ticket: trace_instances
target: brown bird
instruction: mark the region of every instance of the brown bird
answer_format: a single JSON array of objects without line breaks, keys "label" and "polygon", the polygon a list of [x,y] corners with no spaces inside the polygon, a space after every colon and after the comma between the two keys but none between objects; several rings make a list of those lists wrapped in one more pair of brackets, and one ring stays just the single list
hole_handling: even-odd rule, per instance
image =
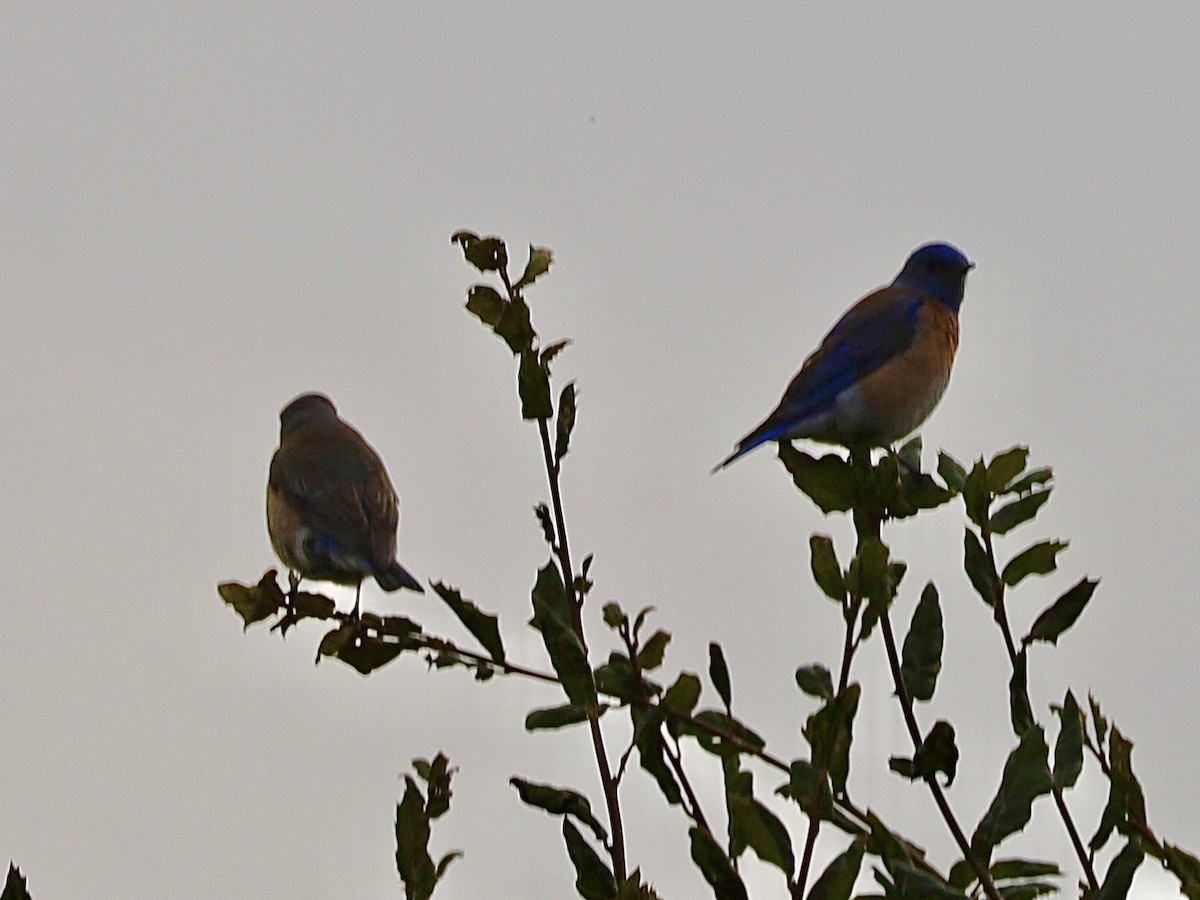
[{"label": "brown bird", "polygon": [[396,559],[399,512],[397,494],[379,456],[357,430],[341,419],[329,397],[310,392],[293,399],[280,413],[280,444],[271,460],[266,501],[267,523],[272,546],[280,560],[299,577],[356,586],[355,617],[358,613],[362,579],[372,577],[388,592],[406,588],[423,593],[423,586]]}]

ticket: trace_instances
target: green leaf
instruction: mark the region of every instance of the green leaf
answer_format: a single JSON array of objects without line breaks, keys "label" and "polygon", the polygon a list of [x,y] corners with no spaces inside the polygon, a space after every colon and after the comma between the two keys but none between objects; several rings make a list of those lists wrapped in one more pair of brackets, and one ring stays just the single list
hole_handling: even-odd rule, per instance
[{"label": "green leaf", "polygon": [[959,754],[956,744],[954,728],[947,722],[939,719],[930,730],[915,753],[912,761],[916,775],[920,777],[934,776],[940,772],[946,776],[946,787],[954,782]]},{"label": "green leaf", "polygon": [[807,896],[809,900],[849,900],[856,880],[860,872],[865,843],[865,839],[855,839],[845,851],[832,860],[813,885]]},{"label": "green leaf", "polygon": [[691,857],[712,889],[716,900],[748,900],[748,895],[745,887],[727,856],[708,831],[694,825],[689,831],[691,850]]},{"label": "green leaf", "polygon": [[417,644],[410,641],[392,641],[367,635],[362,623],[368,618],[364,614],[363,621],[356,623],[347,623],[325,635],[318,647],[318,661],[324,656],[332,656],[349,665],[361,674],[366,675],[390,662],[406,650],[416,649]]},{"label": "green leaf", "polygon": [[568,453],[570,437],[575,424],[576,416],[576,393],[574,382],[569,382],[563,388],[560,395],[556,428],[556,435],[555,458],[556,463],[562,460]]},{"label": "green leaf", "polygon": [[284,593],[277,583],[275,569],[267,571],[256,585],[249,586],[234,582],[225,582],[218,585],[218,594],[226,604],[232,606],[234,610],[243,620],[245,630],[252,624],[268,618],[285,605],[286,599]]},{"label": "green leaf", "polygon": [[428,786],[428,795],[426,803],[426,811],[431,821],[440,817],[448,812],[452,795],[451,786],[452,776],[458,770],[450,768],[448,758],[440,751],[431,762],[421,759],[413,759],[413,767]]},{"label": "green leaf", "polygon": [[962,492],[967,478],[967,473],[964,467],[955,459],[943,450],[938,455],[938,474],[949,489],[956,492]]},{"label": "green leaf", "polygon": [[543,502],[539,502],[534,508],[535,515],[541,527],[544,539],[552,550],[556,549],[555,530],[551,517],[550,511],[547,505]]},{"label": "green leaf", "polygon": [[935,876],[910,864],[897,863],[890,869],[896,880],[897,896],[902,900],[965,900],[967,896]]},{"label": "green leaf", "polygon": [[1052,787],[1052,777],[1047,763],[1048,750],[1042,729],[1035,725],[1026,730],[1019,744],[1007,758],[999,788],[989,808],[977,826],[971,841],[972,850],[985,862],[990,859],[993,848],[1010,835],[1022,830],[1030,821],[1033,800],[1050,792]]},{"label": "green leaf", "polygon": [[1029,633],[1023,640],[1025,644],[1035,641],[1045,641],[1056,644],[1059,637],[1073,625],[1091,598],[1099,582],[1085,577],[1063,594],[1037,617]]},{"label": "green leaf", "polygon": [[472,232],[463,230],[455,233],[451,236],[451,241],[460,245],[467,261],[482,272],[501,270],[507,266],[506,248],[503,240],[496,236],[480,237]]},{"label": "green leaf", "polygon": [[1188,852],[1165,841],[1163,847],[1163,865],[1179,879],[1181,888],[1187,900],[1200,900],[1200,859]]},{"label": "green leaf", "polygon": [[829,774],[835,793],[844,793],[848,777],[850,750],[852,741],[853,721],[856,714],[861,693],[861,686],[853,682],[840,694],[811,715],[806,722],[803,732],[812,749],[812,763]]},{"label": "green leaf", "polygon": [[662,665],[666,648],[671,639],[671,635],[663,630],[657,630],[640,648],[637,658],[639,666],[643,671],[653,671]]},{"label": "green leaf", "polygon": [[701,685],[700,680],[695,674],[684,672],[678,676],[676,680],[666,691],[659,703],[675,714],[682,716],[689,716],[697,703],[701,692]]},{"label": "green leaf", "polygon": [[1053,476],[1052,468],[1044,467],[1029,472],[1021,478],[1008,485],[1004,490],[1003,494],[1024,494],[1030,492],[1033,488],[1047,484],[1052,480]]},{"label": "green leaf", "polygon": [[810,538],[811,569],[815,581],[826,596],[835,601],[842,602],[846,596],[846,588],[842,570],[838,561],[832,540],[827,534],[812,534]]},{"label": "green leaf", "polygon": [[994,608],[997,598],[996,575],[985,549],[977,536],[969,527],[964,532],[964,568],[976,592],[987,605]]},{"label": "green leaf", "polygon": [[993,533],[999,535],[1004,535],[1018,526],[1034,518],[1049,499],[1051,492],[1048,488],[1038,492],[1028,494],[1001,507],[990,517],[990,526]]},{"label": "green leaf", "polygon": [[729,673],[721,645],[716,642],[709,642],[709,673],[710,679],[722,700],[727,712],[731,709],[731,686]]},{"label": "green leaf", "polygon": [[1030,703],[1027,684],[1027,647],[1023,647],[1014,660],[1012,673],[1010,677],[1009,688],[1010,721],[1017,737],[1021,737],[1034,722],[1034,718]]},{"label": "green leaf", "polygon": [[936,586],[931,582],[926,585],[913,615],[909,630],[903,645],[901,672],[902,680],[913,699],[926,702],[932,698],[940,671],[944,639],[943,620]]},{"label": "green leaf", "polygon": [[1096,833],[1090,843],[1092,849],[1098,851],[1106,843],[1114,828],[1124,829],[1127,821],[1137,826],[1145,826],[1145,803],[1143,791],[1132,769],[1131,757],[1133,745],[1114,725],[1109,736],[1109,773],[1110,785],[1109,796]]},{"label": "green leaf", "polygon": [[904,443],[901,447],[896,450],[896,456],[903,466],[911,472],[920,472],[921,466],[921,458],[923,447],[923,441],[919,434]]},{"label": "green leaf", "polygon": [[539,277],[548,271],[553,261],[551,249],[530,245],[529,252],[529,258],[525,270],[518,282],[514,285],[514,289],[519,289],[531,284]]},{"label": "green leaf", "polygon": [[794,869],[795,862],[789,834],[782,823],[773,813],[750,795],[732,794],[727,798],[732,827],[736,827],[738,834],[762,861],[775,866],[790,877]]},{"label": "green leaf", "polygon": [[495,330],[503,314],[506,302],[496,290],[488,285],[473,285],[469,290],[466,309],[482,322]]},{"label": "green leaf", "polygon": [[846,511],[852,508],[856,497],[856,492],[851,466],[842,458],[833,454],[824,455],[819,460],[804,452],[796,450],[788,441],[779,442],[779,457],[791,475],[796,486],[804,493],[826,514],[837,511]]},{"label": "green leaf", "polygon": [[982,459],[978,459],[975,463],[963,482],[962,495],[968,518],[978,527],[982,529],[987,522],[991,496],[987,488],[987,468]]},{"label": "green leaf", "polygon": [[[568,704],[559,706],[532,710],[525,718],[525,727],[527,731],[555,729],[580,723],[588,720],[588,710],[585,706],[573,704]],[[607,710],[607,706],[601,706],[598,711],[601,715]]]},{"label": "green leaf", "polygon": [[615,630],[623,623],[627,621],[624,613],[619,604],[610,601],[603,606],[602,610],[603,620],[608,627]]},{"label": "green leaf", "polygon": [[475,603],[462,597],[459,590],[439,582],[432,582],[431,587],[446,604],[460,621],[484,648],[495,663],[504,663],[505,653],[499,631],[497,616],[483,613]]},{"label": "green leaf", "polygon": [[1082,712],[1072,692],[1068,689],[1059,715],[1060,719],[1060,729],[1055,748],[1053,775],[1055,785],[1061,789],[1073,787],[1082,771],[1083,763],[1083,735],[1084,721]]},{"label": "green leaf", "polygon": [[795,679],[798,687],[807,695],[828,701],[833,699],[834,690],[831,672],[822,664],[813,664],[796,668]]},{"label": "green leaf", "polygon": [[1093,896],[1092,900],[1124,900],[1128,895],[1135,873],[1144,860],[1145,854],[1137,838],[1130,838],[1124,847],[1112,861],[1100,888]]},{"label": "green leaf", "polygon": [[987,466],[986,481],[987,490],[993,494],[1000,494],[1015,479],[1025,470],[1029,452],[1027,447],[1015,446],[996,455]]},{"label": "green leaf", "polygon": [[607,836],[605,830],[592,813],[588,799],[574,790],[531,782],[517,777],[511,777],[509,783],[516,788],[522,801],[528,805],[539,808],[553,815],[572,816],[590,829],[598,840],[604,841]]},{"label": "green leaf", "polygon": [[765,745],[765,741],[755,732],[733,717],[715,710],[704,710],[694,715],[694,719],[702,728],[690,723],[681,723],[681,732],[695,736],[698,742],[706,751],[722,757],[732,757],[746,751],[746,746],[760,751]]},{"label": "green leaf", "polygon": [[[514,355],[533,352],[532,348],[536,333],[531,324],[529,308],[521,297],[505,303],[500,318],[494,327],[494,332],[504,340]],[[542,365],[535,353],[534,361]]]},{"label": "green leaf", "polygon": [[792,761],[789,768],[789,783],[780,791],[784,795],[796,802],[805,813],[811,816],[815,812],[821,819],[828,819],[833,810],[832,799],[832,791],[827,774],[820,770],[807,760],[798,759]]},{"label": "green leaf", "polygon": [[561,339],[543,348],[540,353],[540,361],[549,368],[549,363],[555,359],[559,354],[573,343],[570,339]]},{"label": "green leaf", "polygon": [[621,699],[626,702],[646,696],[649,683],[636,677],[630,658],[614,650],[606,662],[596,668],[594,678],[598,690],[604,693]]},{"label": "green leaf", "polygon": [[665,760],[665,744],[662,732],[665,710],[659,705],[642,711],[635,706],[631,715],[635,726],[634,745],[638,748],[640,766],[654,778],[668,803],[677,806],[681,801],[680,789],[671,770]]},{"label": "green leaf", "polygon": [[611,870],[568,819],[563,819],[562,829],[569,856],[576,871],[575,889],[584,900],[614,900],[617,895],[617,883]]},{"label": "green leaf", "polygon": [[522,405],[522,418],[526,420],[548,420],[553,413],[550,393],[549,374],[545,366],[539,361],[536,353],[530,349],[521,351],[518,379],[519,394]]},{"label": "green leaf", "polygon": [[558,571],[553,562],[549,562],[539,571],[536,583],[531,593],[534,612],[532,624],[541,633],[553,666],[571,703],[579,705],[594,705],[596,701],[596,687],[586,653],[571,624],[570,599],[566,592]]},{"label": "green leaf", "polygon": [[1089,706],[1091,710],[1094,733],[1097,747],[1102,748],[1106,743],[1106,738],[1108,727],[1108,721],[1104,716],[1098,703],[1089,691]]},{"label": "green leaf", "polygon": [[1015,858],[994,861],[989,871],[995,881],[1008,881],[1062,875],[1062,870],[1056,863]]},{"label": "green leaf", "polygon": [[1033,574],[1044,575],[1054,571],[1057,566],[1057,555],[1068,547],[1068,542],[1046,540],[1034,544],[1022,551],[1010,560],[1005,566],[1001,577],[1005,584],[1011,587],[1015,586],[1026,577]]},{"label": "green leaf", "polygon": [[432,895],[437,876],[433,862],[427,850],[430,833],[429,818],[426,812],[424,800],[412,776],[405,776],[406,787],[402,802],[396,806],[395,834],[397,846],[395,857],[398,875],[406,887],[406,896],[425,899]]},{"label": "green leaf", "polygon": [[2,892],[0,892],[0,900],[31,900],[27,887],[27,881],[18,868],[10,861],[10,865]]}]

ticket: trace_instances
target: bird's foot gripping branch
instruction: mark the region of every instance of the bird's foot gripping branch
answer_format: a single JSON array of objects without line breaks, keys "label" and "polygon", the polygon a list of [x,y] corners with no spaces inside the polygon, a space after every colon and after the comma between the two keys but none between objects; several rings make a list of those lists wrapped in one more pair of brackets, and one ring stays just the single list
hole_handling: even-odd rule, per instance
[{"label": "bird's foot gripping branch", "polygon": [[[560,685],[560,703],[527,712],[523,725],[529,732],[579,728],[596,771],[590,786],[560,787],[515,774],[509,778],[521,801],[557,817],[579,895],[586,898],[653,898],[654,858],[626,840],[624,797],[628,790],[656,790],[678,813],[698,879],[718,899],[748,897],[745,878],[751,866],[766,866],[793,900],[847,898],[871,875],[874,894],[888,898],[1035,897],[1077,884],[1080,896],[1102,900],[1126,896],[1138,865],[1151,856],[1176,875],[1187,897],[1200,898],[1200,859],[1156,836],[1131,764],[1132,746],[1089,695],[1085,708],[1067,686],[1051,717],[1037,712],[1030,698],[1033,663],[1070,630],[1093,596],[1097,582],[1084,577],[1065,589],[1027,623],[1016,623],[1009,594],[1056,570],[1065,542],[1040,539],[1009,553],[1010,536],[1035,519],[1054,489],[1050,469],[1029,466],[1028,452],[1018,446],[966,467],[944,452],[926,472],[918,439],[891,450],[809,455],[780,435],[779,456],[796,487],[826,515],[850,514],[856,541],[840,552],[831,536],[813,533],[807,548],[815,588],[790,627],[802,634],[802,620],[824,607],[843,623],[832,665],[799,659],[794,680],[810,710],[798,725],[796,746],[769,747],[735,704],[731,668],[719,641],[710,642],[707,673],[668,672],[669,632],[651,627],[648,607],[632,615],[615,603],[594,604],[589,557],[574,565],[561,479],[577,414],[573,383],[553,392],[552,368],[568,341],[541,342],[524,293],[550,269],[551,252],[532,246],[521,274],[511,273],[504,241],[460,231],[453,237],[468,262],[492,282],[470,287],[466,309],[503,341],[515,359],[520,415],[537,426],[537,456],[547,478],[547,497],[534,508],[547,551],[532,579],[530,624],[541,636],[547,662],[514,662],[506,653],[499,620],[446,584],[430,584],[465,629],[462,640],[432,635],[409,617],[339,612],[330,598],[281,584],[273,569],[255,584],[222,583],[218,591],[245,623],[268,622],[282,634],[308,619],[332,626],[318,644],[318,658],[340,659],[365,675],[404,654],[417,655],[435,669],[468,667],[479,680],[508,674]],[[981,629],[994,627],[1008,664],[991,675],[1004,686],[1013,739],[988,807],[974,810],[953,796],[961,755],[953,711],[935,705],[944,660],[943,592],[959,600],[974,589]],[[396,816],[397,864],[408,897],[430,897],[454,854],[435,865],[427,850],[430,823],[448,809],[450,769],[441,755],[413,763],[426,791],[411,776]],[[893,557],[886,540],[894,528],[913,528],[924,512],[950,504],[962,514],[963,540],[948,552],[962,561],[965,578],[941,591],[930,582],[911,590],[907,564]],[[906,725],[907,741],[868,771],[850,771],[853,736],[875,723],[855,720],[863,693],[895,697]],[[951,859],[933,860],[922,849],[931,817],[887,823],[864,801],[886,769],[913,785],[915,809],[926,806],[957,847]],[[1002,846],[1041,810],[1059,820],[1073,850],[1065,860],[1004,856]],[[1090,756],[1094,763],[1093,789],[1107,784],[1108,802],[1090,834],[1077,823],[1068,801]],[[854,667],[861,652],[882,652],[889,676],[882,685],[857,682]],[[841,844],[820,866],[814,850],[823,831],[822,849]]]}]

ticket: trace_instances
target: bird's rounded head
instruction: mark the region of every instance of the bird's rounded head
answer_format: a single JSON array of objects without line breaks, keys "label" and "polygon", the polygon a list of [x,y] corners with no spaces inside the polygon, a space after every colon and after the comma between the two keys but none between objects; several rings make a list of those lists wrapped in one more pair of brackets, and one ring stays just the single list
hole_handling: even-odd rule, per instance
[{"label": "bird's rounded head", "polygon": [[958,248],[946,243],[930,243],[920,247],[911,254],[892,284],[932,296],[952,311],[957,312],[962,303],[965,286],[965,278],[974,265]]},{"label": "bird's rounded head", "polygon": [[284,407],[280,414],[281,436],[299,427],[315,422],[338,418],[336,408],[328,397],[319,393],[306,393],[295,398]]}]

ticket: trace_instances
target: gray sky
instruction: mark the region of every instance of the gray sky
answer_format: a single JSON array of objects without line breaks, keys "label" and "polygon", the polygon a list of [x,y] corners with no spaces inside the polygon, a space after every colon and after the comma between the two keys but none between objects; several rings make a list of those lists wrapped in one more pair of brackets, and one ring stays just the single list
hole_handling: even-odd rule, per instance
[{"label": "gray sky", "polygon": [[[811,708],[791,682],[797,664],[836,660],[838,618],[807,579],[807,535],[831,529],[845,557],[851,536],[800,497],[768,450],[713,478],[706,473],[771,406],[802,359],[849,302],[890,279],[918,243],[948,238],[976,260],[962,313],[962,347],[948,394],[923,436],[966,461],[1022,441],[1059,475],[1058,493],[1037,524],[1002,544],[1006,555],[1045,535],[1071,539],[1060,574],[1017,591],[1012,616],[1023,623],[1084,573],[1105,579],[1088,613],[1057,649],[1035,652],[1030,675],[1041,718],[1067,687],[1095,694],[1131,739],[1154,826],[1170,840],[1200,851],[1195,709],[1197,609],[1187,563],[1200,537],[1194,412],[1200,219],[1200,9],[1193,4],[949,4],[773,5],[726,14],[681,3],[368,4],[7,2],[0,9],[0,263],[2,278],[0,484],[8,524],[0,548],[6,603],[0,638],[0,696],[8,715],[0,757],[0,862],[15,858],[41,898],[397,897],[391,821],[409,759],[445,751],[459,768],[453,811],[434,829],[434,849],[464,849],[439,897],[570,896],[572,877],[555,821],[518,803],[509,775],[598,789],[584,731],[525,736],[524,711],[558,701],[552,690],[505,679],[482,686],[406,659],[365,680],[338,663],[311,665],[319,629],[245,635],[214,593],[218,580],[253,580],[274,563],[263,522],[263,489],[281,405],[302,390],[323,389],[384,456],[403,497],[401,560],[423,578],[446,580],[503,618],[511,656],[539,664],[539,638],[526,627],[529,587],[546,554],[529,508],[545,494],[534,428],[519,421],[509,354],[461,309],[471,273],[447,237],[462,227],[553,247],[556,268],[529,296],[544,336],[575,338],[556,374],[579,381],[580,417],[564,482],[574,552],[595,552],[596,600],[657,606],[656,623],[674,633],[666,670],[704,671],[708,639],[723,639],[740,710],[785,758],[804,754],[798,728]],[[987,806],[1009,746],[1002,643],[960,570],[961,515],[955,507],[887,534],[911,570],[896,613],[904,622],[925,579],[940,585],[951,643],[933,714],[955,722],[964,759],[949,798],[969,828]],[[949,864],[954,856],[926,793],[886,773],[883,758],[906,747],[875,642],[854,671],[866,687],[851,789]],[[626,792],[632,858],[667,898],[706,894],[687,856],[684,821],[638,772]],[[461,635],[434,599],[370,589],[364,603]],[[1062,829],[1045,801],[1012,851],[1068,859]],[[1090,835],[1105,794],[1093,773],[1070,799]],[[785,896],[775,873],[747,863],[755,898]],[[1148,862],[1136,885],[1139,899],[1177,895]],[[697,756],[702,785],[716,804],[719,773]]]}]

